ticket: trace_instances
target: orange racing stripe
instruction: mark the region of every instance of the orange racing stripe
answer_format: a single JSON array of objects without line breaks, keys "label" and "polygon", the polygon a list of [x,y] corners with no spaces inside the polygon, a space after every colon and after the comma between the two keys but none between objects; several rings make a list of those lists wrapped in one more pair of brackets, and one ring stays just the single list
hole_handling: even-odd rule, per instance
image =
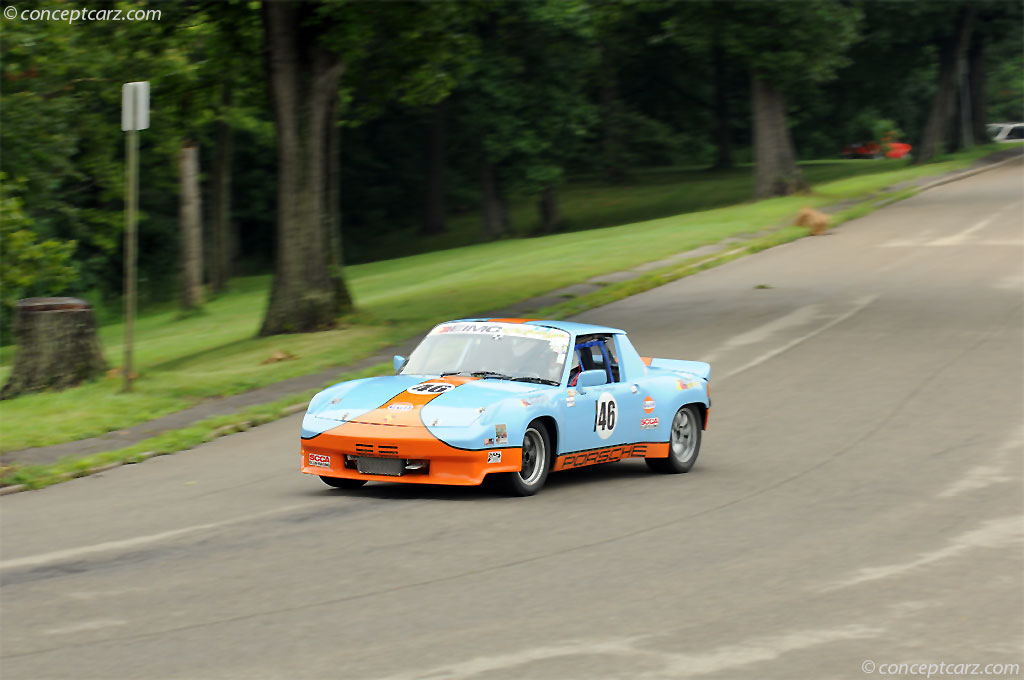
[{"label": "orange racing stripe", "polygon": [[[445,392],[431,393],[415,393],[405,390],[394,397],[376,409],[356,418],[351,421],[366,424],[407,426],[412,427],[423,427],[424,425],[420,417],[422,407]],[[430,379],[413,387],[429,384],[445,383],[457,386],[480,378],[471,376],[447,376],[442,378]],[[392,407],[406,404],[410,407],[403,409]]]}]

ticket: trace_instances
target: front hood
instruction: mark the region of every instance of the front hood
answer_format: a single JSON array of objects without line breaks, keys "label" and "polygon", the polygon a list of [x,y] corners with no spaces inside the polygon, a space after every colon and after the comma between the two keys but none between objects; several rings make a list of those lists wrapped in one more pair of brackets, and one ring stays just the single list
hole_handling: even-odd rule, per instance
[{"label": "front hood", "polygon": [[416,376],[384,376],[346,382],[331,387],[315,396],[306,414],[329,420],[349,421],[367,412],[378,408],[409,387],[423,382],[423,378]]},{"label": "front hood", "polygon": [[550,388],[538,388],[536,384],[455,376],[444,377],[396,375],[358,381],[355,386],[345,382],[320,394],[311,404],[308,415],[332,421],[403,426],[465,427],[484,417],[488,408],[508,399],[532,400]]}]

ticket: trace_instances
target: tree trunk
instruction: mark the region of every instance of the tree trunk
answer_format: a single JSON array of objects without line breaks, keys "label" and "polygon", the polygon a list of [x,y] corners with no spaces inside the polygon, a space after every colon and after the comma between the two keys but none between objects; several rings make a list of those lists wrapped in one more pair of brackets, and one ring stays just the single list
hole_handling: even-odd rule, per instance
[{"label": "tree trunk", "polygon": [[618,78],[616,66],[610,57],[606,48],[600,48],[600,89],[603,141],[603,156],[604,174],[607,181],[613,183],[623,182],[626,178],[624,146],[620,127],[622,123]]},{"label": "tree trunk", "polygon": [[947,138],[951,121],[956,109],[956,102],[958,79],[958,67],[969,39],[975,11],[974,6],[962,8],[957,14],[956,35],[939,40],[939,75],[938,88],[934,96],[920,144],[914,150],[914,164],[920,164],[931,161],[941,150],[942,141]]},{"label": "tree trunk", "polygon": [[326,184],[325,188],[326,206],[324,224],[325,238],[329,248],[329,267],[335,292],[342,310],[350,310],[353,306],[343,275],[343,257],[341,203],[341,170],[340,166],[341,160],[340,150],[341,130],[338,124],[336,108],[337,98],[333,98],[326,120],[327,150],[325,172]]},{"label": "tree trunk", "polygon": [[977,143],[986,143],[989,138],[987,128],[988,122],[986,88],[986,71],[985,67],[984,42],[982,35],[975,33],[968,54],[968,69],[970,89],[971,114],[973,129],[973,137]]},{"label": "tree trunk", "polygon": [[424,217],[420,233],[431,235],[446,232],[445,173],[446,167],[447,123],[448,100],[446,99],[434,106],[428,137],[427,183]]},{"label": "tree trunk", "polygon": [[728,95],[727,69],[725,51],[716,39],[713,51],[713,56],[715,87],[714,113],[716,120],[716,158],[713,168],[718,169],[729,169],[734,166],[730,126],[731,118]]},{"label": "tree trunk", "polygon": [[24,393],[46,389],[70,387],[101,374],[106,368],[99,345],[93,311],[87,302],[72,298],[27,298],[19,301],[15,307],[14,328],[17,349],[14,358],[14,364],[8,381],[0,392],[0,399],[11,398]]},{"label": "tree trunk", "polygon": [[179,157],[180,183],[181,275],[181,304],[184,310],[196,310],[203,302],[202,276],[203,270],[201,205],[199,187],[199,147],[194,141],[184,140]]},{"label": "tree trunk", "polygon": [[805,187],[800,169],[796,161],[796,154],[788,126],[783,95],[774,85],[752,74],[752,90],[755,168],[755,197],[760,198],[788,195]]},{"label": "tree trunk", "polygon": [[210,246],[209,260],[210,282],[214,293],[221,293],[226,290],[228,281],[232,274],[231,199],[232,183],[233,129],[227,119],[232,103],[232,90],[230,84],[223,84],[222,89],[222,98],[219,118],[215,125],[215,144],[210,193]]},{"label": "tree trunk", "polygon": [[324,226],[327,209],[326,166],[328,123],[334,123],[332,114],[344,65],[336,56],[321,48],[314,6],[308,3],[268,2],[262,4],[271,95],[276,127],[278,162],[277,200],[278,204],[275,273],[269,303],[259,335],[320,330],[332,327],[340,314],[350,311],[352,306],[340,265],[331,267],[332,257]]},{"label": "tree trunk", "polygon": [[482,206],[483,228],[483,234],[486,239],[493,239],[503,237],[506,232],[506,219],[504,202],[501,196],[496,166],[483,158],[481,164]]},{"label": "tree trunk", "polygon": [[551,233],[555,231],[562,221],[558,199],[557,190],[553,187],[546,187],[542,193],[539,205],[542,229],[544,233]]}]

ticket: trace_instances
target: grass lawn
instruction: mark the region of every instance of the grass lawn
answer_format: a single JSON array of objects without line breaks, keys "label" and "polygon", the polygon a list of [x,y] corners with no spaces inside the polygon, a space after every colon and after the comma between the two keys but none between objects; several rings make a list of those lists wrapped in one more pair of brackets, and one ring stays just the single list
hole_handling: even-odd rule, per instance
[{"label": "grass lawn", "polygon": [[[579,178],[558,192],[565,221],[562,231],[578,231],[634,223],[747,202],[753,194],[753,166],[743,165],[729,171],[712,171],[696,168],[648,168],[635,171],[631,180],[610,186],[597,178]],[[432,236],[421,236],[415,227],[411,227],[374,247],[362,246],[359,253],[362,260],[381,260],[439,250],[446,250],[478,242],[480,238],[480,216],[475,212],[450,217],[446,234]],[[906,160],[810,161],[801,164],[806,180],[813,185],[908,167]],[[512,196],[509,201],[509,231],[515,237],[534,236],[540,227],[536,197]]]},{"label": "grass lawn", "polygon": [[[642,174],[635,185],[609,188],[583,182],[563,191],[563,209],[575,228],[604,217],[631,223],[620,226],[471,245],[347,267],[346,272],[359,312],[330,332],[254,338],[264,311],[269,287],[269,276],[234,279],[230,292],[208,303],[201,314],[183,317],[170,310],[141,315],[136,325],[136,366],[140,374],[134,394],[120,394],[120,379],[111,376],[69,390],[28,395],[3,402],[0,424],[0,452],[70,441],[119,429],[185,408],[205,398],[236,393],[292,377],[350,363],[441,321],[488,311],[605,273],[623,269],[733,236],[788,222],[804,204],[818,206],[868,194],[901,181],[963,167],[993,149],[987,147],[924,167],[907,167],[903,161],[854,161],[806,164],[807,176],[822,181],[808,194],[643,220],[656,213],[704,208],[706,202],[742,202],[750,193],[750,169],[694,176],[692,171],[657,170]],[[102,326],[100,340],[110,365],[121,365],[121,324]],[[532,205],[523,200],[512,207],[513,225],[526,223]],[[12,354],[10,347],[0,350],[0,381],[9,373]],[[279,350],[296,358],[268,364],[262,362]]]}]

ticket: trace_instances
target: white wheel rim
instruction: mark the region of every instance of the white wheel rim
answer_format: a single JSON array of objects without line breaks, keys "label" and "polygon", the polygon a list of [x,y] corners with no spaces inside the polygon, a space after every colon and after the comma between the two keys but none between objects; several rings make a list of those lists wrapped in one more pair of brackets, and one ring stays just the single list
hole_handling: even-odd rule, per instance
[{"label": "white wheel rim", "polygon": [[688,409],[680,409],[675,415],[672,422],[670,444],[673,456],[679,463],[686,463],[695,455],[697,443],[697,423],[692,411]]},{"label": "white wheel rim", "polygon": [[519,474],[525,484],[532,485],[538,481],[546,463],[546,453],[543,440],[538,432],[532,428],[526,431],[522,452],[522,466]]}]

